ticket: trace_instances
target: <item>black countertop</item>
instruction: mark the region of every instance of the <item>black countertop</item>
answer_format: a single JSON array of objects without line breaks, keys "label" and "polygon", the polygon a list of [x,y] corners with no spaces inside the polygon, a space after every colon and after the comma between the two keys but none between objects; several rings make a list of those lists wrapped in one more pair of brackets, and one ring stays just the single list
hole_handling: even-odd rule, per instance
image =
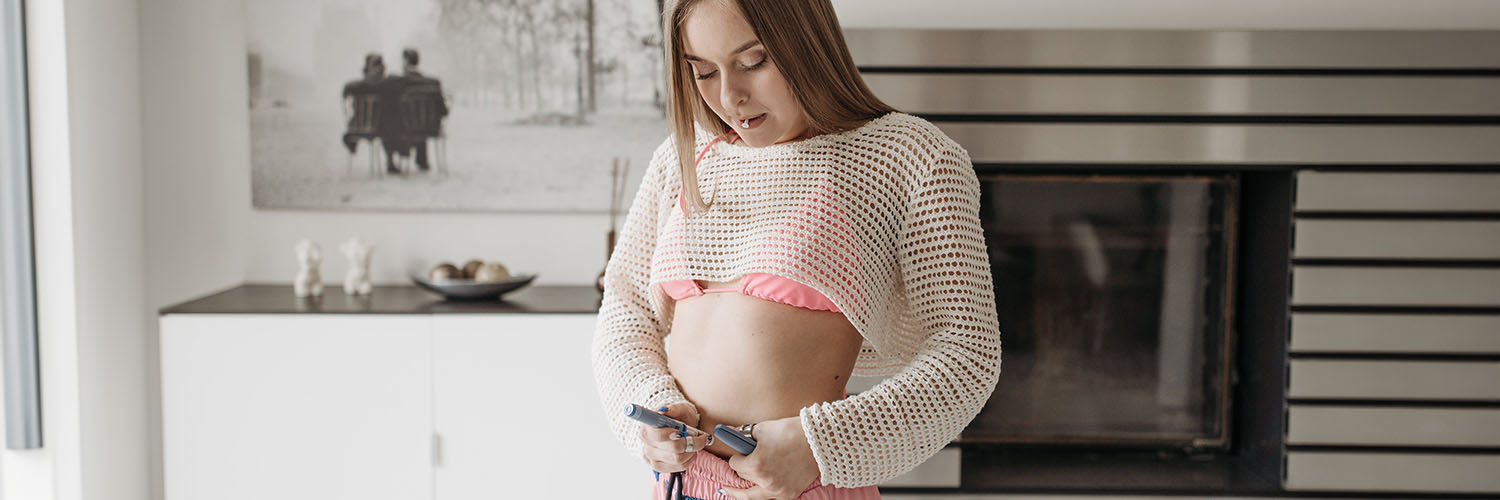
[{"label": "black countertop", "polygon": [[370,296],[349,296],[338,286],[326,286],[320,298],[296,298],[291,284],[244,284],[221,292],[162,308],[159,314],[280,314],[303,313],[326,314],[422,314],[445,313],[554,313],[597,314],[601,299],[600,293],[593,286],[548,286],[532,285],[507,293],[501,300],[479,301],[450,301],[412,285],[376,286]]}]

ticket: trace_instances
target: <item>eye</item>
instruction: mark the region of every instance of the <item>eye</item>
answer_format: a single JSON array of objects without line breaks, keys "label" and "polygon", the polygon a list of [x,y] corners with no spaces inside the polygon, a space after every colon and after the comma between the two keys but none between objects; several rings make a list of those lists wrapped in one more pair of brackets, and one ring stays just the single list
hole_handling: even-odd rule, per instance
[{"label": "eye", "polygon": [[706,72],[702,70],[714,68],[712,65],[692,63],[689,66],[690,72],[696,80],[702,80],[710,77],[717,71],[710,71]]},{"label": "eye", "polygon": [[751,65],[745,66],[745,69],[750,70],[758,68],[763,66],[768,60],[768,58],[764,57],[757,62]]}]

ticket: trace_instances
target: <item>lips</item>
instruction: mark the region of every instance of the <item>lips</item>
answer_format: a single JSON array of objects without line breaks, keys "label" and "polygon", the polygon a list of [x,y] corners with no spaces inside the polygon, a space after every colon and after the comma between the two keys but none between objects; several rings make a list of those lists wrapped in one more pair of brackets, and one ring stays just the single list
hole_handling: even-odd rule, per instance
[{"label": "lips", "polygon": [[765,115],[763,112],[762,114],[752,115],[743,117],[737,120],[736,124],[742,128],[749,128],[758,123]]}]

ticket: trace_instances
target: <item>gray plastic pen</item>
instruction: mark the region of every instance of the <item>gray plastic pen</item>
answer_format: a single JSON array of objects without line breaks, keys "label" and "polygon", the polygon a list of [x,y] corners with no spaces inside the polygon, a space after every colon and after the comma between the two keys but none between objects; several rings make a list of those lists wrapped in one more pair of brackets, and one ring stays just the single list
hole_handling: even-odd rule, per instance
[{"label": "gray plastic pen", "polygon": [[713,444],[718,440],[715,436],[693,427],[675,419],[633,403],[625,407],[624,412],[626,416],[652,427],[676,429],[681,435],[702,436],[707,440],[702,444],[703,448]]},{"label": "gray plastic pen", "polygon": [[690,428],[685,423],[659,413],[648,409],[637,404],[632,403],[624,408],[625,415],[642,423],[651,426],[659,428],[671,428],[676,429],[681,432],[685,432]]}]

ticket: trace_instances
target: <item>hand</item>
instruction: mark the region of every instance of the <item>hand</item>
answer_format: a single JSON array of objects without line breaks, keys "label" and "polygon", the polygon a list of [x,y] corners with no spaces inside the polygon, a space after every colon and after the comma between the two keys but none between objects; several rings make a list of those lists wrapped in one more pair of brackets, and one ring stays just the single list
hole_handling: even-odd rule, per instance
[{"label": "hand", "polygon": [[757,423],[753,428],[752,438],[757,439],[757,447],[749,456],[732,456],[728,464],[741,477],[755,484],[753,488],[745,489],[722,487],[722,493],[738,500],[765,500],[770,499],[793,500],[820,478],[819,470],[800,423],[800,416]]},{"label": "hand", "polygon": [[[685,450],[685,440],[676,429],[648,427],[642,424],[640,437],[643,443],[643,457],[656,472],[668,473],[685,471],[697,450],[701,450],[708,440],[708,435],[695,436],[692,440],[693,449]],[[696,427],[701,419],[696,410],[689,405],[679,403],[668,406],[662,413],[667,416],[681,421],[691,427]]]}]

